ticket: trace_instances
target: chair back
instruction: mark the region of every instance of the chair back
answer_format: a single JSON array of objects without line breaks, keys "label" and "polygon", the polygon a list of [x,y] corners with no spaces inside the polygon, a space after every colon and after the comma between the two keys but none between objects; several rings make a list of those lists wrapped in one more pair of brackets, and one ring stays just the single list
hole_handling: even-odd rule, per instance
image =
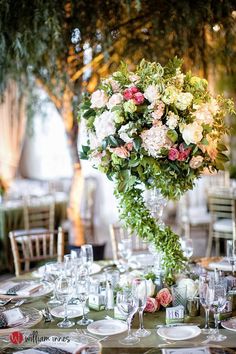
[{"label": "chair back", "polygon": [[86,179],[85,177],[84,189],[82,198],[80,216],[83,228],[85,242],[88,243],[93,243],[95,239],[94,224],[95,205],[96,197],[96,192],[97,182],[96,178],[92,177],[87,177]]},{"label": "chair back", "polygon": [[55,201],[52,195],[47,195],[40,197],[32,196],[24,200],[24,222],[25,230],[38,229],[54,230]]},{"label": "chair back", "polygon": [[132,240],[132,246],[133,252],[137,252],[146,250],[148,249],[147,245],[148,246],[146,242],[139,238],[138,235],[133,234],[128,230],[124,228],[121,224],[117,223],[113,224],[110,224],[109,227],[113,256],[114,260],[118,260],[118,244],[121,240],[131,238]]},{"label": "chair back", "polygon": [[212,217],[213,221],[217,219],[233,219],[234,209],[234,202],[232,198],[229,194],[224,193],[224,191],[219,192],[219,190],[217,195],[217,193],[211,194],[209,194],[208,198],[209,206],[209,210]]},{"label": "chair back", "polygon": [[24,271],[29,271],[30,267],[30,263],[35,262],[57,258],[57,261],[62,261],[64,254],[64,235],[61,228],[59,228],[58,231],[45,231],[39,232],[27,231],[19,235],[13,231],[9,233],[15,268],[16,277],[22,273],[22,265],[24,265]]}]

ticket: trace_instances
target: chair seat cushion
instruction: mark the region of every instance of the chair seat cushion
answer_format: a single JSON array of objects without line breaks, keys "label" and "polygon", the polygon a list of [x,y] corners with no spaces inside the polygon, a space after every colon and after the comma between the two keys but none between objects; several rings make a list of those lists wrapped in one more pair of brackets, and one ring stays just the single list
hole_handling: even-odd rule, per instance
[{"label": "chair seat cushion", "polygon": [[231,233],[233,232],[233,228],[232,219],[220,219],[215,222],[214,222],[213,226],[213,230],[219,232]]},{"label": "chair seat cushion", "polygon": [[188,210],[188,222],[193,226],[209,224],[211,220],[211,216],[207,211],[206,207],[204,206],[197,206],[195,207],[190,207]]}]

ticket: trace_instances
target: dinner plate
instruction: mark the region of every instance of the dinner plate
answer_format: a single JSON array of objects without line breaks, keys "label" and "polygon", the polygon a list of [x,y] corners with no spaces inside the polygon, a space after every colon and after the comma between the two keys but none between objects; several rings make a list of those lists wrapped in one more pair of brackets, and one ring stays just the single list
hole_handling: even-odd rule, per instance
[{"label": "dinner plate", "polygon": [[[32,272],[33,277],[40,278],[42,278],[44,275],[45,270],[45,266],[40,266],[36,271]],[[96,263],[92,263],[91,268],[90,275],[92,275],[100,272],[101,268],[101,266],[100,265]],[[57,267],[57,263],[52,263],[50,273],[53,275],[59,275],[60,273],[61,268],[59,267]]]},{"label": "dinner plate", "polygon": [[153,265],[154,258],[152,254],[146,253],[142,254],[133,255],[130,259],[129,262],[130,267],[136,269],[146,267],[152,265]]},{"label": "dinner plate", "polygon": [[1,328],[0,331],[0,335],[4,334],[4,331],[8,331],[10,328],[14,328],[18,327],[23,328],[29,328],[34,326],[41,321],[43,316],[42,315],[40,311],[34,308],[28,308],[20,307],[22,314],[23,312],[24,318],[21,322],[18,322],[18,323],[5,328]]},{"label": "dinner plate", "polygon": [[227,260],[223,260],[219,262],[213,262],[209,263],[208,267],[210,268],[208,269],[215,269],[217,268],[218,270],[227,271],[232,271],[232,267],[228,262]]},{"label": "dinner plate", "polygon": [[[68,318],[74,318],[79,317],[83,315],[83,310],[81,306],[75,305],[69,305],[68,304],[67,309]],[[51,314],[55,317],[60,318],[64,318],[65,311],[64,310],[64,306],[60,306],[50,309]],[[86,307],[85,309],[85,313],[88,313],[89,311]]]},{"label": "dinner plate", "polygon": [[117,320],[98,320],[88,325],[87,329],[90,333],[98,335],[113,335],[121,333],[126,331],[127,329],[127,324],[124,322]]},{"label": "dinner plate", "polygon": [[201,329],[199,327],[195,326],[186,326],[182,325],[184,326],[170,327],[164,327],[160,328],[157,330],[157,334],[166,339],[173,340],[185,340],[190,339],[196,337],[201,333]]},{"label": "dinner plate", "polygon": [[235,331],[236,331],[236,317],[233,317],[225,321],[222,321],[221,324],[222,327],[228,330]]},{"label": "dinner plate", "polygon": [[[48,295],[52,290],[52,285],[48,283],[42,283],[42,287],[33,293],[29,295],[14,295],[0,294],[0,299],[8,299],[13,298],[14,300],[27,299],[36,299],[40,297]],[[22,282],[30,284],[35,283],[35,281],[24,281]],[[20,283],[16,281],[15,283],[17,284]]]}]

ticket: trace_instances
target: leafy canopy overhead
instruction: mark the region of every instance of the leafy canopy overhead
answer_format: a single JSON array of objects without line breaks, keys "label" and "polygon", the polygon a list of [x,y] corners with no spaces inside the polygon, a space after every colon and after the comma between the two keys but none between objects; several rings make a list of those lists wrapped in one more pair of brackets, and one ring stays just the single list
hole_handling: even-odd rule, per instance
[{"label": "leafy canopy overhead", "polygon": [[89,90],[95,89],[100,77],[116,69],[121,58],[136,63],[143,57],[163,63],[175,55],[185,58],[186,65],[190,67],[193,63],[206,74],[208,62],[221,65],[232,73],[235,69],[235,30],[236,6],[234,0],[215,1],[209,0],[190,1],[186,0],[177,1],[153,0],[96,0],[92,1],[72,0],[38,0],[30,1],[0,0],[0,83],[2,92],[9,76],[28,84],[27,77],[31,74],[38,78],[57,99],[61,99],[65,91],[65,87],[72,92],[75,100],[78,94],[86,61],[84,55],[89,46],[92,65],[92,71],[83,78]]}]

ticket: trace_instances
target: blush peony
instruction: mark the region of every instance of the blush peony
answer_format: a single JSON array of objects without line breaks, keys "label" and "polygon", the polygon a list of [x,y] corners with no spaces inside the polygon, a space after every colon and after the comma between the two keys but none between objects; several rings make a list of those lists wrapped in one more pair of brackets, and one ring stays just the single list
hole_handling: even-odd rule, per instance
[{"label": "blush peony", "polygon": [[168,288],[164,288],[162,289],[158,292],[158,293],[156,297],[157,302],[159,302],[161,306],[166,307],[172,302],[172,296]]}]

